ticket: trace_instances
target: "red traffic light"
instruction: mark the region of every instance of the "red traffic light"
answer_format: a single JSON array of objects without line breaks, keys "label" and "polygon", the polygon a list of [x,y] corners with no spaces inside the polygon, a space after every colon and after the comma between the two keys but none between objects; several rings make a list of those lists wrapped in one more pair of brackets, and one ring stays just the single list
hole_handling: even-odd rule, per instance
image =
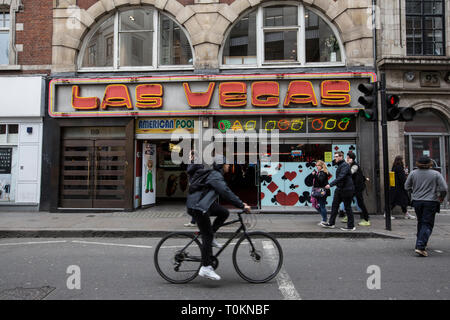
[{"label": "red traffic light", "polygon": [[395,95],[388,95],[387,98],[388,109],[390,107],[397,107],[399,103],[400,99],[399,100],[399,96]]}]

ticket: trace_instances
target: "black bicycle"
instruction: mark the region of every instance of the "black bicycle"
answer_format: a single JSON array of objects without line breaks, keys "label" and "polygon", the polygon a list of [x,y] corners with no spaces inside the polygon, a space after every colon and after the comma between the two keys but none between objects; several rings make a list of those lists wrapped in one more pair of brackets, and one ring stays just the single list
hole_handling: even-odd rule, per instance
[{"label": "black bicycle", "polygon": [[[275,277],[281,269],[283,261],[283,253],[280,245],[276,238],[268,233],[260,231],[248,231],[242,217],[242,212],[238,212],[238,219],[224,223],[222,227],[240,222],[240,226],[222,247],[213,257],[213,268],[216,270],[219,264],[218,257],[232,241],[240,234],[243,233],[236,243],[232,255],[232,259],[235,270],[243,279],[251,283],[264,283],[269,281]],[[200,233],[175,232],[166,236],[160,240],[156,247],[154,255],[154,262],[156,269],[162,278],[172,283],[180,284],[188,282],[196,278],[201,267],[201,253],[202,245],[199,240]]]}]

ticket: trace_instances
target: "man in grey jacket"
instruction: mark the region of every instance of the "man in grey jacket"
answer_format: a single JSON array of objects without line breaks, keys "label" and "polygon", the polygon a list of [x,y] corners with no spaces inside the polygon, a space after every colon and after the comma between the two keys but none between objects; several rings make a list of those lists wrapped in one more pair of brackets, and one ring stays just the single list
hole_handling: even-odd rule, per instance
[{"label": "man in grey jacket", "polygon": [[410,173],[405,183],[405,189],[411,192],[412,205],[415,210],[417,218],[417,237],[415,251],[419,256],[428,257],[426,247],[434,226],[436,212],[438,212],[440,204],[446,196],[448,186],[440,173],[431,169],[432,165],[431,158],[424,156],[419,158],[416,164],[419,168]]},{"label": "man in grey jacket", "polygon": [[[227,173],[230,169],[230,165],[225,163],[223,156],[216,156],[212,170],[203,168],[201,166],[191,167],[192,171],[192,181],[190,186],[186,204],[188,209],[188,213],[194,218],[200,230],[202,237],[202,266],[198,275],[214,280],[220,280],[220,276],[214,271],[211,260],[212,252],[212,246],[220,246],[214,239],[214,234],[228,218],[229,214],[228,210],[220,205],[218,201],[219,196],[223,199],[231,203],[235,206],[249,212],[251,207],[244,203],[233,193],[224,180],[223,173]],[[217,216],[211,226],[210,216]]]}]

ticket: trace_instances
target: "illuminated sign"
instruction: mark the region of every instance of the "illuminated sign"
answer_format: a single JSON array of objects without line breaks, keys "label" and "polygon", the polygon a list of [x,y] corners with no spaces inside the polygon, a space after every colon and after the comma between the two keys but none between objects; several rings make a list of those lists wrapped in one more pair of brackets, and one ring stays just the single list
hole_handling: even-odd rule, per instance
[{"label": "illuminated sign", "polygon": [[258,119],[252,118],[219,118],[215,119],[214,127],[223,133],[234,133],[252,131],[257,131],[261,129],[270,132],[277,129],[281,133],[315,133],[338,132],[356,132],[356,119],[354,115],[345,115],[343,116],[318,116],[296,117],[271,118],[263,117],[262,122]]},{"label": "illuminated sign", "polygon": [[171,133],[177,130],[182,130],[185,132],[194,133],[195,129],[195,119],[191,118],[157,118],[159,119],[151,118],[147,119],[136,119],[136,134],[157,133]]},{"label": "illuminated sign", "polygon": [[96,79],[55,79],[50,81],[49,108],[49,116],[56,117],[120,116],[156,116],[207,115],[297,114],[324,114],[357,113],[360,108],[356,102],[361,94],[356,88],[358,84],[376,81],[374,73],[329,73],[327,74],[280,74],[188,76]]}]

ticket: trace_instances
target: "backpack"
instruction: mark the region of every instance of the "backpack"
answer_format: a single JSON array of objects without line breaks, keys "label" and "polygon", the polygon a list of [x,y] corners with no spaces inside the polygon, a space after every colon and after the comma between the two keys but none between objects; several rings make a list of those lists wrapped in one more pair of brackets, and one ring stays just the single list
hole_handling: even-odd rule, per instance
[{"label": "backpack", "polygon": [[361,191],[365,189],[366,186],[365,181],[366,183],[366,178],[364,175],[360,165],[355,163],[354,165],[357,165],[358,167],[357,171],[352,175],[352,179],[354,183],[355,188],[357,188],[361,190]]},{"label": "backpack", "polygon": [[212,171],[211,169],[203,169],[198,171],[197,171],[195,175],[192,178],[192,180],[189,186],[188,193],[192,194],[198,191],[204,191],[204,192],[210,189],[207,183],[207,179],[209,175]]}]

